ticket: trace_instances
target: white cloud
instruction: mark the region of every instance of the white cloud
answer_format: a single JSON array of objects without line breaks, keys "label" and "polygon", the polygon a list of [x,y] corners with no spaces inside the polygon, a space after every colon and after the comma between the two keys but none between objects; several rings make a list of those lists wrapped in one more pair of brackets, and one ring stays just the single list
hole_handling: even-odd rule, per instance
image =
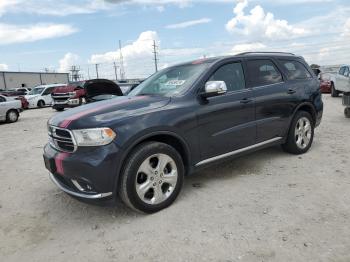
[{"label": "white cloud", "polygon": [[307,31],[303,28],[294,26],[289,24],[286,20],[275,19],[274,15],[269,12],[265,13],[264,9],[259,5],[250,10],[249,14],[245,14],[245,10],[248,5],[248,0],[239,0],[235,7],[233,12],[235,16],[231,20],[227,22],[226,27],[227,31],[234,33],[238,33],[243,35],[251,39],[261,39],[274,40],[287,39],[294,38],[306,35]]},{"label": "white cloud", "polygon": [[[205,53],[205,48],[182,48],[170,49],[172,48],[164,49],[160,48],[160,41],[157,32],[153,31],[147,31],[140,34],[138,38],[133,42],[123,47],[122,50],[124,61],[126,76],[131,78],[140,77],[145,77],[153,73],[155,69],[154,62],[153,46],[154,40],[159,47],[159,68],[165,68],[164,67],[195,58]],[[102,54],[96,54],[92,55],[89,61],[90,64],[100,64],[100,77],[114,78],[114,75],[112,63],[117,61],[117,65],[120,66],[120,53],[118,49],[114,51],[110,51]],[[92,70],[93,73],[96,70]]]},{"label": "white cloud", "polygon": [[232,49],[232,53],[235,54],[237,54],[245,52],[256,51],[260,51],[267,48],[268,47],[264,44],[257,42],[254,43],[240,44],[235,45]]},{"label": "white cloud", "polygon": [[171,29],[177,29],[191,27],[197,25],[210,23],[213,20],[209,18],[203,18],[201,19],[193,20],[182,22],[181,23],[173,24],[166,26],[166,28]]},{"label": "white cloud", "polygon": [[64,57],[60,60],[59,61],[59,67],[58,71],[62,73],[65,73],[69,71],[71,67],[71,66],[76,65],[79,59],[79,56],[75,54],[71,53],[66,53]]},{"label": "white cloud", "polygon": [[70,25],[64,24],[45,24],[23,25],[16,25],[6,24],[0,23],[0,45],[4,45],[9,44],[27,42],[32,42],[45,39],[60,37],[69,35],[74,33],[78,30]]},{"label": "white cloud", "polygon": [[345,23],[343,31],[342,36],[350,36],[350,19],[349,17]]},{"label": "white cloud", "polygon": [[6,64],[0,64],[0,71],[7,71],[8,69],[8,65]]}]

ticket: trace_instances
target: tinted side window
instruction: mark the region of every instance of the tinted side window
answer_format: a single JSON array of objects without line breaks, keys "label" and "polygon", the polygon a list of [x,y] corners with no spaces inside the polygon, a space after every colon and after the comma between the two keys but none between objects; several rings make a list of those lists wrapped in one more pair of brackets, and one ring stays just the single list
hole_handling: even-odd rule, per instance
[{"label": "tinted side window", "polygon": [[45,95],[51,94],[53,91],[55,87],[50,87],[48,88],[44,91],[42,95],[44,96]]},{"label": "tinted side window", "polygon": [[341,67],[339,71],[339,73],[340,75],[344,75],[345,69],[345,67]]},{"label": "tinted side window", "polygon": [[303,64],[297,61],[287,60],[280,60],[287,73],[288,79],[292,80],[303,79],[307,79],[312,77]]},{"label": "tinted side window", "polygon": [[344,74],[344,76],[349,76],[349,67],[345,67]]},{"label": "tinted side window", "polygon": [[232,64],[227,64],[221,67],[213,74],[209,80],[210,81],[224,81],[226,84],[228,91],[228,92],[233,91],[241,90],[245,88],[245,80],[243,70],[241,63],[230,63]]},{"label": "tinted side window", "polygon": [[277,68],[271,60],[249,60],[251,61],[247,61],[247,66],[248,70],[249,80],[253,87],[261,86],[266,85],[278,83],[283,81],[282,75],[281,74]]},{"label": "tinted side window", "polygon": [[0,102],[5,102],[6,100],[4,97],[0,96]]}]

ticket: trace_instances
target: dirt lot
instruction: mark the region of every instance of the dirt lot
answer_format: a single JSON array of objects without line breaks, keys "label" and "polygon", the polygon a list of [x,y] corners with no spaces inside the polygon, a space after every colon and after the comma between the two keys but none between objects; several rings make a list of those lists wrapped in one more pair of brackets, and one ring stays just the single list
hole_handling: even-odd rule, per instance
[{"label": "dirt lot", "polygon": [[168,209],[153,215],[136,214],[120,204],[115,207],[97,207],[78,202],[57,189],[49,179],[42,160],[42,147],[47,142],[46,121],[54,112],[49,108],[41,110],[31,110],[23,113],[18,124],[0,124],[0,261],[9,261],[206,261],[350,261],[350,121],[344,117],[340,98],[331,98],[327,95],[325,99],[325,113],[322,125],[316,132],[313,148],[307,155],[295,156],[282,152],[279,147],[269,149],[238,159],[229,161],[223,165],[210,168],[186,179],[184,188],[177,201]]}]

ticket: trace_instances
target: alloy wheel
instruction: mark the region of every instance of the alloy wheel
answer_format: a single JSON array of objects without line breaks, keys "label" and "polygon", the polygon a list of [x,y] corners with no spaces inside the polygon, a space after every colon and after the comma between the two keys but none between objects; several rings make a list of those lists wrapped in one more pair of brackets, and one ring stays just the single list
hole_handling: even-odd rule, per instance
[{"label": "alloy wheel", "polygon": [[159,204],[163,202],[171,196],[176,186],[178,178],[178,170],[174,160],[169,156],[165,154],[156,154],[149,157],[143,161],[138,170],[135,183],[137,193],[140,199],[144,202],[148,204],[155,205]]},{"label": "alloy wheel", "polygon": [[296,144],[300,149],[304,149],[308,146],[309,146],[312,136],[312,128],[311,123],[309,119],[305,117],[301,118],[300,118],[297,123],[295,129],[295,140]]}]

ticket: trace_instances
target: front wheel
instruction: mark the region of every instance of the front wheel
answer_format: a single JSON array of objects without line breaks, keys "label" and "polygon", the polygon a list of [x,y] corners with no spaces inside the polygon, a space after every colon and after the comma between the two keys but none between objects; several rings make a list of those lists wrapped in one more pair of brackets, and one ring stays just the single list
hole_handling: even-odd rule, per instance
[{"label": "front wheel", "polygon": [[184,167],[182,159],[178,152],[172,147],[166,144],[157,142],[149,142],[140,145],[133,151],[125,163],[127,163],[123,170],[119,189],[119,193],[124,203],[135,210],[147,213],[152,213],[157,212],[169,206],[174,202],[181,190],[184,178]]},{"label": "front wheel", "polygon": [[6,122],[8,123],[12,123],[17,122],[19,117],[19,113],[18,112],[14,110],[11,110],[7,112],[6,117]]},{"label": "front wheel", "polygon": [[344,111],[345,116],[346,118],[350,118],[350,107],[346,107]]},{"label": "front wheel", "polygon": [[302,154],[307,152],[310,148],[312,144],[314,136],[314,124],[311,116],[308,112],[302,111],[296,112],[296,114],[291,124],[286,143],[282,146],[284,150],[290,153],[295,154]]},{"label": "front wheel", "polygon": [[335,89],[335,86],[333,82],[331,85],[331,96],[334,97],[338,97],[339,96],[339,92]]},{"label": "front wheel", "polygon": [[45,102],[42,100],[38,101],[37,107],[38,106],[39,108],[43,108],[45,106]]}]

